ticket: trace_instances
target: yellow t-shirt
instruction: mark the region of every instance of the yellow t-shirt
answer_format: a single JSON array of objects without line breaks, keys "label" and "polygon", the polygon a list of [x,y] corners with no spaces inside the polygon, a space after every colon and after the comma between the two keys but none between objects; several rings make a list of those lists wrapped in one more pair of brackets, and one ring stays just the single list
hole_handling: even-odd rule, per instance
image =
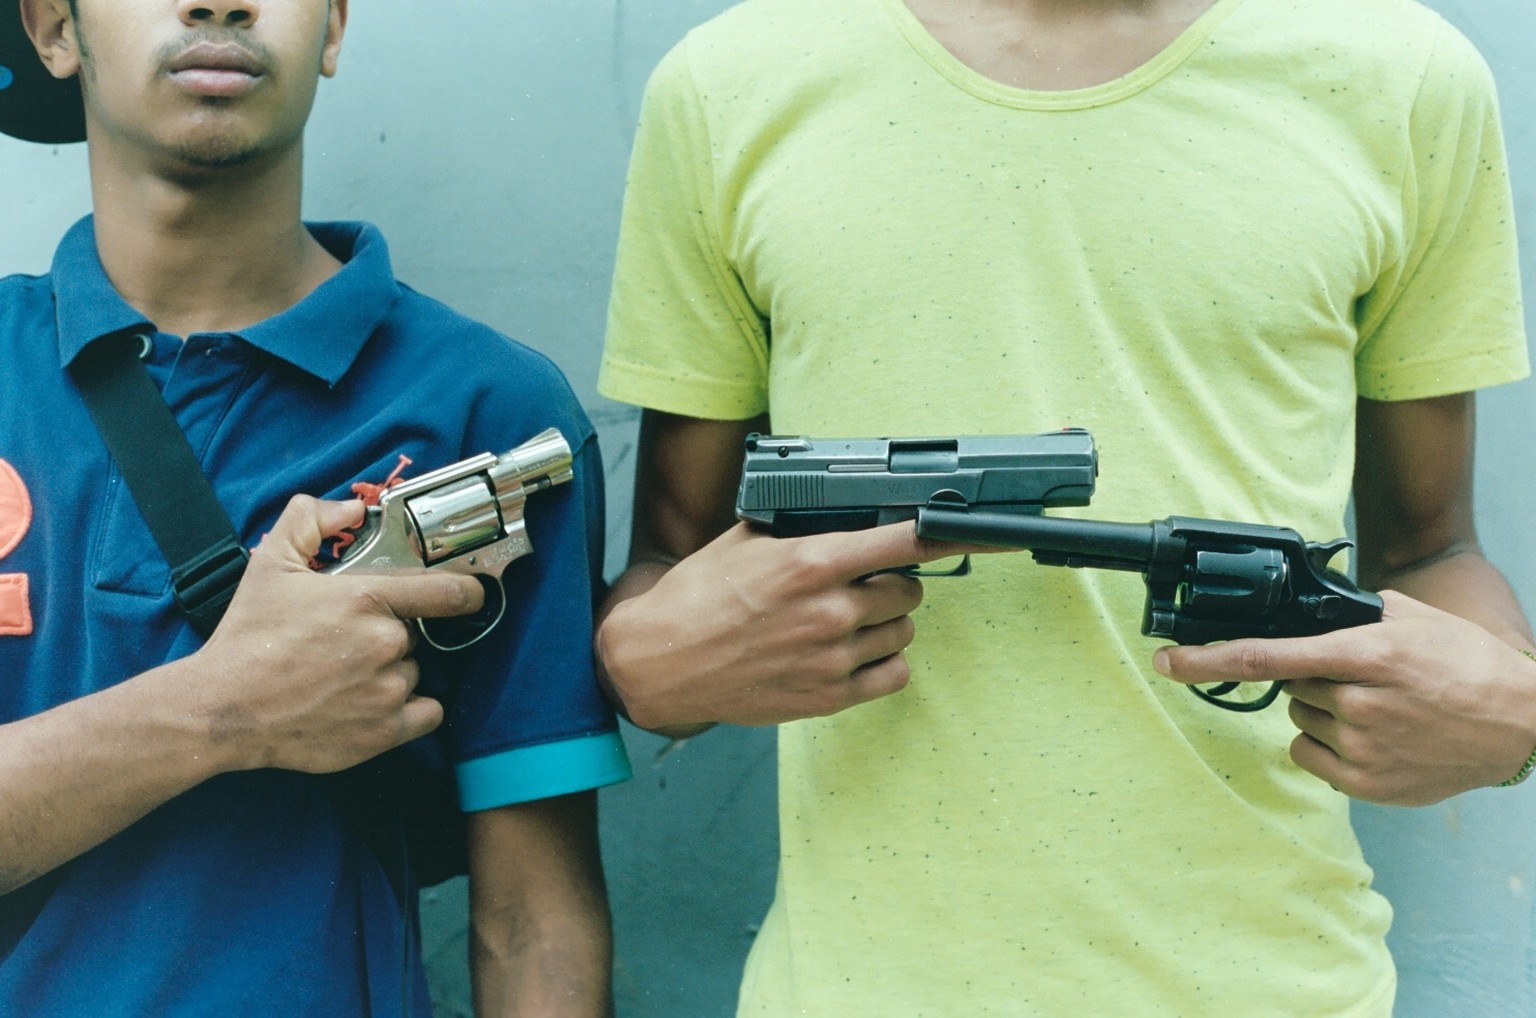
[{"label": "yellow t-shirt", "polygon": [[[1472,47],[1434,14],[1408,0],[1222,0],[1152,62],[1103,86],[1051,94],[1003,87],[960,64],[895,0],[751,0],[696,30],[659,66],[648,89],[629,180],[601,388],[610,397],[689,416],[736,420],[770,410],[774,431],[832,437],[1036,432],[1074,424],[1093,431],[1102,456],[1098,496],[1080,515],[1137,522],[1177,514],[1289,525],[1314,540],[1340,536],[1353,468],[1355,399],[1417,399],[1511,381],[1527,373],[1509,190],[1491,79]],[[1394,976],[1383,938],[1390,916],[1350,831],[1346,799],[1289,762],[1292,726],[1282,707],[1247,716],[1218,711],[1149,671],[1154,642],[1138,634],[1145,588],[1134,574],[1039,567],[1023,555],[980,558],[970,578],[928,581],[906,691],[834,716],[780,727],[780,870],[777,896],[749,959],[740,1010],[751,1015],[1382,1015],[1390,1014]]]}]

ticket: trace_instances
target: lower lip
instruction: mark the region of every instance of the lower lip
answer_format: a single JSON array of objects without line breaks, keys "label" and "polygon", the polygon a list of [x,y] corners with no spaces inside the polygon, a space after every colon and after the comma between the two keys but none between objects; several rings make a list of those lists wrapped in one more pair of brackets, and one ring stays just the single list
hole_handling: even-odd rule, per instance
[{"label": "lower lip", "polygon": [[215,97],[237,97],[250,92],[259,80],[259,76],[232,70],[194,68],[175,72],[170,76],[180,87],[197,95]]}]

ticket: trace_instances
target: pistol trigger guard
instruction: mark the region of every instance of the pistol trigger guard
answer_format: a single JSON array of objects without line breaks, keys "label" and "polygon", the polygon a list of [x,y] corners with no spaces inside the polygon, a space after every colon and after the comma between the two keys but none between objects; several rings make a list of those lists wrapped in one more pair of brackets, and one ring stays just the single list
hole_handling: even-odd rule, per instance
[{"label": "pistol trigger guard", "polygon": [[892,570],[881,570],[887,573],[899,573],[903,576],[911,576],[913,580],[928,579],[942,579],[947,576],[971,576],[971,556],[962,556],[960,563],[950,570],[929,571],[919,565],[903,565]]},{"label": "pistol trigger guard", "polygon": [[928,571],[921,565],[916,564],[877,570],[858,577],[860,581],[876,576],[889,573],[914,578],[935,578],[962,577],[970,575],[970,557],[967,553],[953,569],[941,571]]},{"label": "pistol trigger guard", "polygon": [[[498,625],[504,616],[506,608],[506,596],[500,577],[493,577],[475,573],[485,592],[486,600],[481,610],[473,615],[440,619],[417,619],[416,624],[424,640],[431,646],[446,653],[465,649],[482,639]],[[442,640],[433,637],[429,622],[452,631],[455,627],[466,631],[477,630],[466,638],[457,640],[445,636]],[[488,621],[481,620],[494,605],[494,611]]]}]

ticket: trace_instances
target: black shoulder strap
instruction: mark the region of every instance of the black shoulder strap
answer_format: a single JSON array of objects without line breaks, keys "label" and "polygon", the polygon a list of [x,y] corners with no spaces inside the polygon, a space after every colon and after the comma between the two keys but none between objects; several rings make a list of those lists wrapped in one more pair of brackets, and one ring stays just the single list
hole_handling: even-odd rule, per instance
[{"label": "black shoulder strap", "polygon": [[94,341],[70,365],[75,382],[155,541],[170,566],[177,603],[197,631],[206,638],[213,631],[235,591],[249,558],[191,447],[139,356],[147,339],[138,335],[120,334]]}]

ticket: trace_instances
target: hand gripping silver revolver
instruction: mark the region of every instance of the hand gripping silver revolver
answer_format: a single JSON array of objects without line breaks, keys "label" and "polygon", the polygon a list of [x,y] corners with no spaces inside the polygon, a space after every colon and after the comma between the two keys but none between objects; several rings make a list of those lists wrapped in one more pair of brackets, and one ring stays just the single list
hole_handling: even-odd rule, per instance
[{"label": "hand gripping silver revolver", "polygon": [[356,539],[325,572],[377,573],[405,569],[437,569],[476,576],[485,588],[486,600],[481,612],[460,618],[416,620],[427,643],[444,651],[463,649],[483,637],[501,620],[507,603],[501,579],[507,564],[533,551],[524,521],[525,501],[530,494],[572,480],[572,452],[559,430],[551,428],[498,457],[486,452],[385,489],[377,505],[369,507]]}]

